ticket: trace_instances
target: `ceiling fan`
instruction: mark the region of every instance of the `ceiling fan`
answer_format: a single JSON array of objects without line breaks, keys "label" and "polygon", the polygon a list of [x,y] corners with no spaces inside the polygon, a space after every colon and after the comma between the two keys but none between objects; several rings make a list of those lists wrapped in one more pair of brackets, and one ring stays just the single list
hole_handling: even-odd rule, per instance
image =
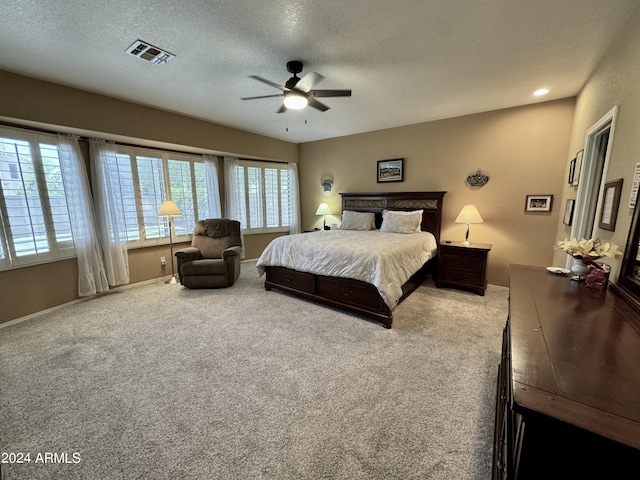
[{"label": "ceiling fan", "polygon": [[289,109],[299,110],[305,108],[307,105],[323,112],[328,110],[329,107],[318,101],[316,97],[347,97],[351,96],[351,90],[323,90],[313,89],[314,85],[324,78],[320,75],[314,72],[310,72],[300,78],[296,75],[301,72],[303,68],[302,62],[298,61],[289,61],[286,65],[287,71],[294,75],[283,86],[270,81],[259,76],[253,75],[249,77],[283,91],[279,94],[249,97],[242,98],[242,100],[248,100],[278,97],[283,97],[283,104],[277,113],[281,113]]}]

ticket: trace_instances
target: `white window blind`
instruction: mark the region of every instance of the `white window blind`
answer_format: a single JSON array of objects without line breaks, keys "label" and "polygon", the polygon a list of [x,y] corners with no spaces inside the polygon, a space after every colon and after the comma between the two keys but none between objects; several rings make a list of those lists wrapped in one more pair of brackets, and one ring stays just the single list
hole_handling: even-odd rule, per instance
[{"label": "white window blind", "polygon": [[4,127],[0,128],[0,269],[28,265],[64,258],[71,257],[75,254],[66,195],[62,179],[57,147],[57,136],[37,133]]},{"label": "white window blind", "polygon": [[173,200],[183,212],[182,216],[173,217],[173,241],[186,241],[191,234],[197,220],[209,218],[208,198],[204,163],[201,156],[158,150],[117,145],[117,163],[109,167],[110,183],[119,187],[118,197],[123,206],[124,218],[119,219],[121,234],[130,247],[153,245],[167,242],[169,235],[169,225],[167,217],[158,217],[157,213],[164,200]]},{"label": "white window blind", "polygon": [[246,200],[240,207],[241,224],[245,234],[289,231],[290,226],[289,187],[290,183],[288,169],[288,165],[284,163],[251,161],[247,160],[239,160],[239,165],[236,169],[237,173],[239,195]]}]

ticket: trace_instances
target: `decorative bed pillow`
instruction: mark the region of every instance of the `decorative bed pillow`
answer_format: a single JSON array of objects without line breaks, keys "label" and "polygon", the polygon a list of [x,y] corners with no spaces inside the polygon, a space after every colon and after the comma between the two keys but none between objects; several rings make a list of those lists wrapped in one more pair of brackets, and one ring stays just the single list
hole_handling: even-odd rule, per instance
[{"label": "decorative bed pillow", "polygon": [[375,217],[373,212],[361,212],[345,210],[342,214],[342,223],[340,229],[345,230],[371,230],[375,229]]},{"label": "decorative bed pillow", "polygon": [[421,230],[421,226],[423,210],[409,211],[402,211],[384,210],[382,213],[382,223],[380,231],[385,232],[401,233],[405,234],[414,233],[419,233]]}]

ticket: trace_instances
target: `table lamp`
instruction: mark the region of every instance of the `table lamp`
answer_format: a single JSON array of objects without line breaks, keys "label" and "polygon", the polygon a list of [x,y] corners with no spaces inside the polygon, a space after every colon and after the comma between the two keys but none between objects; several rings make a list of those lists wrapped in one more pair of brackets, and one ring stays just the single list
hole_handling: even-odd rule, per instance
[{"label": "table lamp", "polygon": [[171,258],[170,256],[172,271],[172,276],[164,283],[169,284],[174,284],[179,283],[175,275],[173,254],[172,243],[172,216],[182,216],[182,213],[176,204],[172,201],[164,201],[161,206],[160,210],[158,212],[158,217],[168,217],[169,221],[169,229],[170,251]]},{"label": "table lamp", "polygon": [[469,224],[476,223],[483,223],[483,220],[480,215],[475,205],[465,205],[462,209],[459,214],[455,220],[455,223],[466,223],[466,229],[465,240],[462,245],[470,245],[470,242],[468,241],[469,235]]},{"label": "table lamp", "polygon": [[328,229],[326,225],[326,215],[331,215],[332,213],[327,203],[321,203],[316,212],[316,215],[323,215],[323,229],[326,230]]}]

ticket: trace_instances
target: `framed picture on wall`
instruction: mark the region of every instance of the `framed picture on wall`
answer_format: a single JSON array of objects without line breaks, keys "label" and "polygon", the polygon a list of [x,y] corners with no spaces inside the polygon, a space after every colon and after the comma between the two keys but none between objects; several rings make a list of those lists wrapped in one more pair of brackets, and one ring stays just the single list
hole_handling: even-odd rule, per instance
[{"label": "framed picture on wall", "polygon": [[582,163],[584,150],[582,150],[577,153],[576,157],[576,161],[574,170],[574,174],[572,180],[572,185],[574,186],[578,186]]},{"label": "framed picture on wall", "polygon": [[615,228],[619,205],[623,182],[622,178],[605,183],[603,194],[603,199],[601,207],[601,211],[599,224],[599,228],[611,231],[615,231]]},{"label": "framed picture on wall", "polygon": [[570,164],[568,180],[568,184],[572,185],[574,180],[576,163],[576,158],[575,158],[571,160]]},{"label": "framed picture on wall", "polygon": [[564,225],[571,226],[572,224],[572,220],[575,202],[575,200],[574,199],[570,199],[566,201],[564,216],[563,221]]},{"label": "framed picture on wall", "polygon": [[551,211],[553,195],[526,195],[525,212],[549,212]]},{"label": "framed picture on wall", "polygon": [[404,158],[399,158],[397,159],[383,160],[377,162],[377,183],[403,182],[404,178]]}]

